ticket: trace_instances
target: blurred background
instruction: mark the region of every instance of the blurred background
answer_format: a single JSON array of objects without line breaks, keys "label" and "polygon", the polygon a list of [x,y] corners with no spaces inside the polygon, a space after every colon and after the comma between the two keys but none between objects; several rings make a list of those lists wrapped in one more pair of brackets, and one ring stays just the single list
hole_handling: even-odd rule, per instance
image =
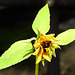
[{"label": "blurred background", "polygon": [[[51,30],[47,33],[56,33],[56,35],[59,33],[64,31],[68,29],[75,28],[75,0],[0,0],[0,55],[1,57],[2,53],[10,47],[10,45],[16,41],[30,38],[34,36],[36,36],[32,29],[32,24],[35,17],[37,13],[40,9],[41,8],[47,3],[49,4],[49,6],[51,14]],[[51,63],[46,62],[45,67],[43,67],[40,63],[39,74],[40,75],[75,75],[75,41],[70,44],[66,46],[61,47],[62,49],[63,50],[58,50],[57,48],[56,52],[57,56],[55,59],[54,56]],[[0,70],[0,75],[8,75],[6,74],[11,75],[34,75],[34,71],[35,65],[34,66],[35,57],[33,56],[29,58],[30,59],[25,60],[20,63],[18,63],[18,64],[6,69],[2,70]]]}]

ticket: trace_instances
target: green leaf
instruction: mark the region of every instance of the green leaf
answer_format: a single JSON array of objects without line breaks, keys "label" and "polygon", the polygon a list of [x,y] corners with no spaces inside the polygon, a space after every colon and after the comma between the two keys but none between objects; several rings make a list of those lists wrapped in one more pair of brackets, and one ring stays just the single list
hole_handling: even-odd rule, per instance
[{"label": "green leaf", "polygon": [[75,39],[75,29],[70,29],[66,31],[59,34],[56,38],[58,41],[59,45],[66,45],[74,41]]},{"label": "green leaf", "polygon": [[33,51],[33,47],[30,41],[32,40],[30,39],[26,40],[24,40],[18,41],[11,45],[11,47],[3,53],[3,54],[0,58],[0,70],[11,66],[20,62],[24,60],[25,59],[29,58],[31,55]]},{"label": "green leaf", "polygon": [[40,10],[37,15],[34,21],[33,20],[32,28],[34,32],[38,35],[38,31],[41,31],[39,32],[44,34],[48,32],[50,28],[50,14],[48,6],[48,4],[47,4],[41,9]]}]

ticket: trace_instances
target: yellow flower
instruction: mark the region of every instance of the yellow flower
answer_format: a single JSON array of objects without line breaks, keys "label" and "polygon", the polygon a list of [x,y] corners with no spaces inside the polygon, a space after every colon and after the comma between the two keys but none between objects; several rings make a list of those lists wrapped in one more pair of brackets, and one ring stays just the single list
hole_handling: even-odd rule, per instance
[{"label": "yellow flower", "polygon": [[52,55],[54,55],[56,58],[55,49],[55,48],[59,48],[58,44],[55,39],[55,37],[54,39],[55,34],[46,35],[40,34],[40,36],[36,41],[34,45],[35,52],[32,54],[37,56],[37,59],[36,64],[43,60],[44,62],[45,59],[50,62],[51,62]]}]

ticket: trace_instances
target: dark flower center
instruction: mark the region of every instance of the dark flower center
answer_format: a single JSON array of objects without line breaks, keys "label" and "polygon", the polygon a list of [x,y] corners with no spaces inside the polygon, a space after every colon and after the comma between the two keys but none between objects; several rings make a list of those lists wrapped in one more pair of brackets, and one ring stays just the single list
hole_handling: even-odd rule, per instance
[{"label": "dark flower center", "polygon": [[43,51],[46,52],[46,49],[44,47]]},{"label": "dark flower center", "polygon": [[42,47],[45,48],[49,47],[51,45],[51,41],[45,41],[41,43]]}]

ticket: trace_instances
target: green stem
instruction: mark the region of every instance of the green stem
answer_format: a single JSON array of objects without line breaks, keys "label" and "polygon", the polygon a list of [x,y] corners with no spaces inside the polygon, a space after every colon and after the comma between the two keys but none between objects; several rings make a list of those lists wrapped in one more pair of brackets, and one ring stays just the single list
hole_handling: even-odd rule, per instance
[{"label": "green stem", "polygon": [[[35,64],[35,75],[38,75],[38,72],[39,64]],[[37,61],[37,57],[36,55],[36,59]]]}]

